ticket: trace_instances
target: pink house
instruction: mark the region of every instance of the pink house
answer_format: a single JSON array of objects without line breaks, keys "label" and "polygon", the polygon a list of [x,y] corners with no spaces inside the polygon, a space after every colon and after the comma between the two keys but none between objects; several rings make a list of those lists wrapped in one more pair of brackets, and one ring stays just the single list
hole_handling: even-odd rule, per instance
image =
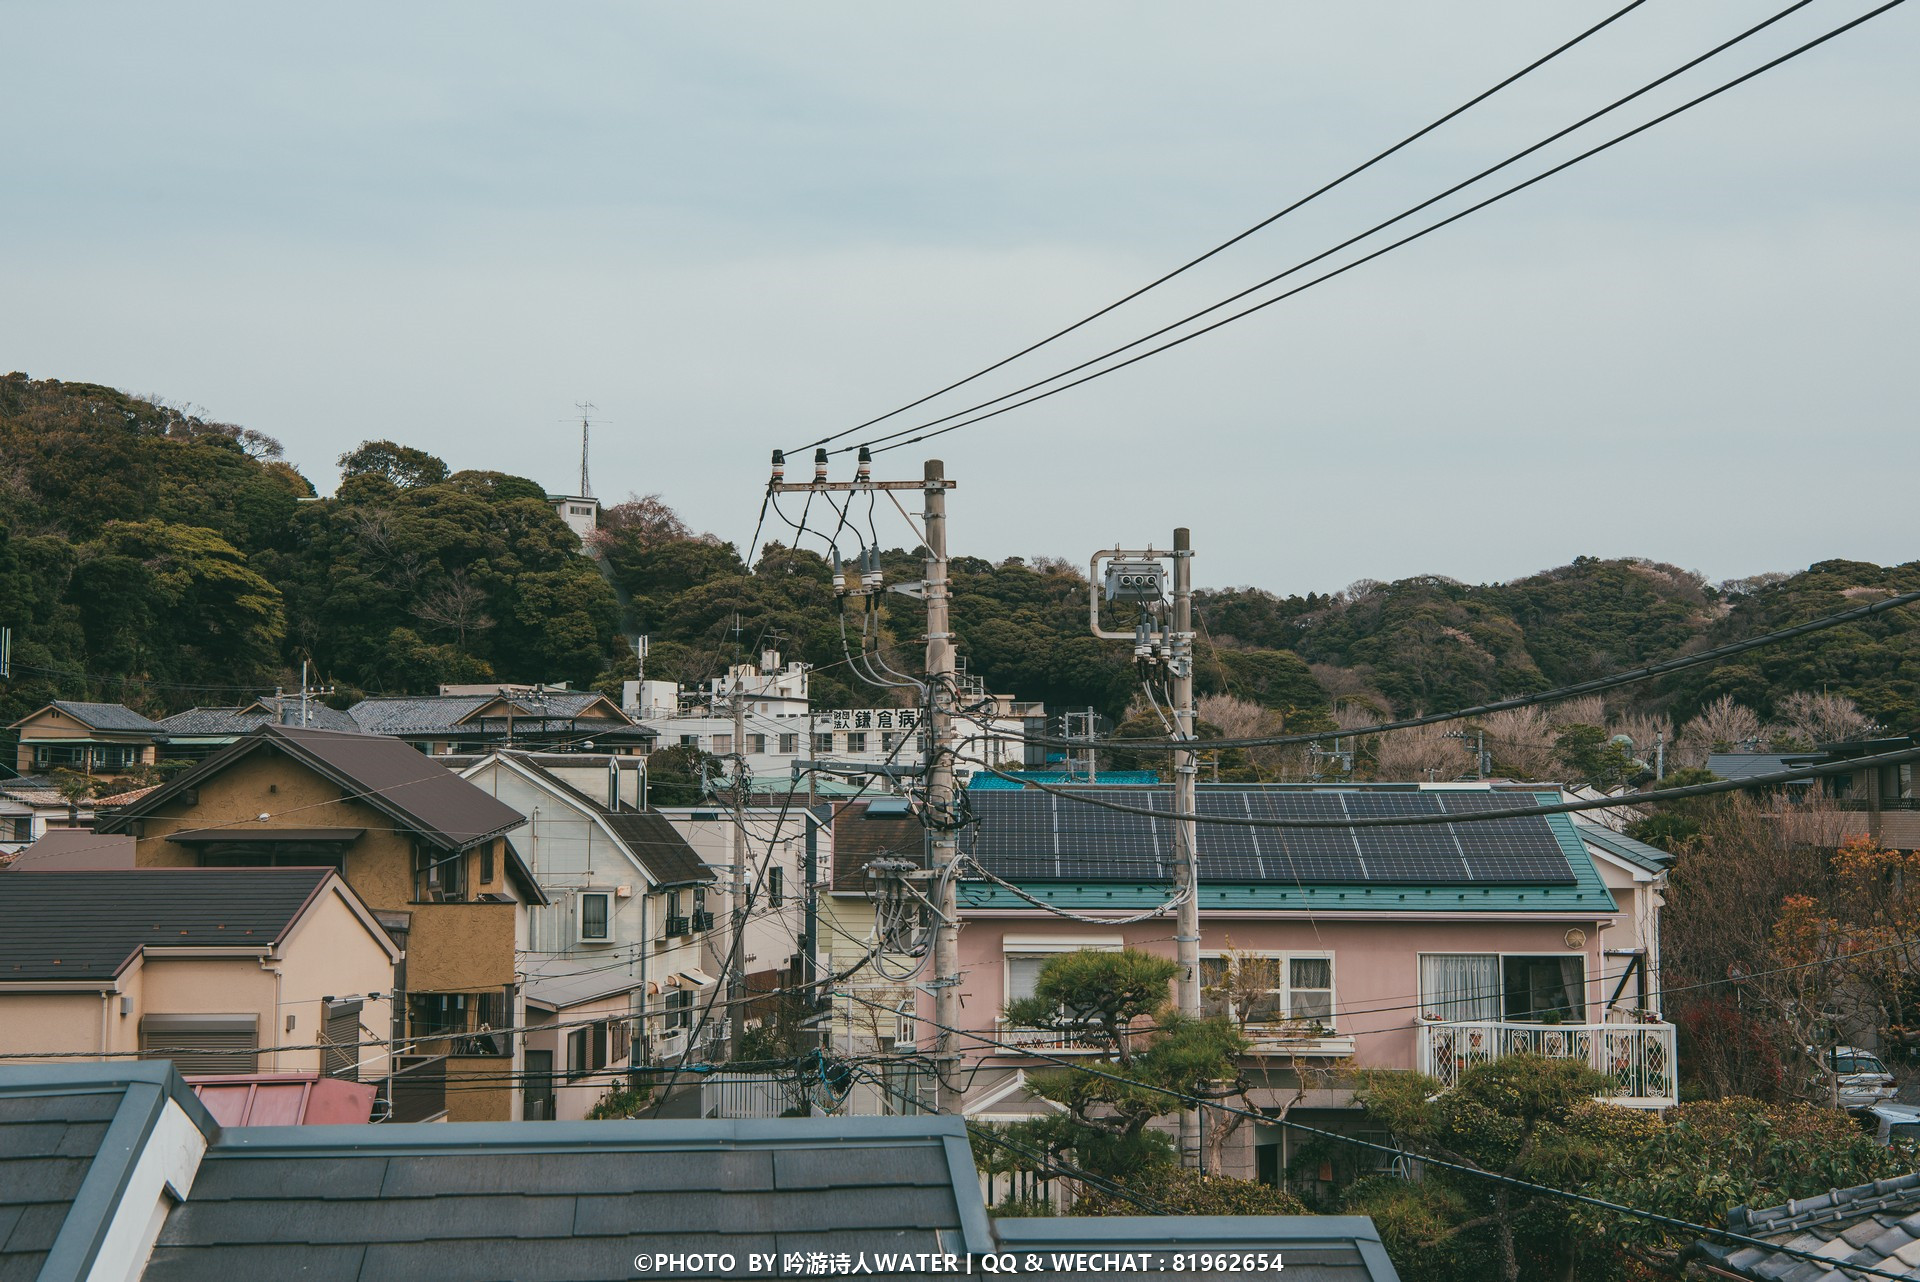
[{"label": "pink house", "polygon": [[[1448,1083],[1465,1066],[1524,1051],[1583,1059],[1612,1078],[1618,1103],[1658,1108],[1676,1101],[1673,1028],[1659,1020],[1657,930],[1667,855],[1617,833],[1564,816],[1380,827],[1336,825],[1339,819],[1472,813],[1560,800],[1557,790],[1452,785],[1202,786],[1200,813],[1323,820],[1337,826],[1305,828],[1200,827],[1202,975],[1210,1008],[1238,1019],[1253,1043],[1250,1104],[1331,1129],[1365,1128],[1352,1100],[1354,1068],[1420,1069]],[[1052,1107],[1023,1090],[1024,1074],[1057,1058],[1096,1053],[1051,1031],[1013,1027],[1001,1015],[1008,1000],[1027,995],[1048,958],[1073,949],[1134,947],[1174,957],[1172,913],[1125,925],[1102,925],[1056,916],[982,876],[962,881],[961,1000],[967,1036],[955,1038],[968,1115],[1005,1120]],[[974,790],[968,795],[977,819],[962,846],[979,867],[1055,907],[1095,918],[1134,915],[1167,900],[1172,884],[1170,825],[1031,791]],[[1277,1181],[1291,1157],[1283,1127],[1241,1126],[1214,1155],[1224,1169]],[[1165,789],[1114,788],[1102,797],[1167,809]],[[934,1032],[923,1024],[910,1033],[919,1050],[929,1049]],[[875,857],[870,835],[861,854],[843,853],[842,863]],[[923,991],[917,1014],[932,1015]]]}]

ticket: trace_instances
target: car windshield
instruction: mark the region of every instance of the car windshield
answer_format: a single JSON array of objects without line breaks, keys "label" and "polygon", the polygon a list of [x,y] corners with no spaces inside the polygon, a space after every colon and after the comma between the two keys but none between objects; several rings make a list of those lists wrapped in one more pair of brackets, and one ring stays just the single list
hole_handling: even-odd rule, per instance
[{"label": "car windshield", "polygon": [[1852,1052],[1830,1056],[1834,1072],[1844,1075],[1865,1074],[1884,1074],[1886,1070],[1883,1064],[1874,1056],[1861,1052]]}]

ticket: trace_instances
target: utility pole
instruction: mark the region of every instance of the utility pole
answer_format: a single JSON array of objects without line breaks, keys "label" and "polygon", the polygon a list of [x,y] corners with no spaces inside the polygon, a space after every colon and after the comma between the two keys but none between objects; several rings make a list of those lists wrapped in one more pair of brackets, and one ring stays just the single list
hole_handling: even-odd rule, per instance
[{"label": "utility pole", "polygon": [[[1199,885],[1197,859],[1197,752],[1189,746],[1175,753],[1174,773],[1175,851],[1177,887],[1185,893],[1176,914],[1176,958],[1181,970],[1176,986],[1178,1009],[1196,1020],[1201,1014]],[[1174,531],[1173,568],[1173,609],[1170,664],[1177,737],[1190,744],[1196,739],[1196,714],[1194,685],[1190,531],[1182,526]],[[1183,1166],[1200,1167],[1201,1115],[1196,1109],[1181,1113],[1180,1134]]]},{"label": "utility pole", "polygon": [[932,821],[930,859],[934,893],[933,987],[935,1032],[933,1052],[936,1112],[956,1111],[959,1095],[950,1085],[955,1056],[952,1029],[958,1026],[960,977],[957,950],[957,892],[952,870],[958,847],[954,827],[953,728],[950,703],[954,690],[955,657],[949,625],[946,489],[943,460],[927,460],[924,469],[925,508],[923,515],[926,549],[924,592],[927,624],[925,667],[929,693],[928,711],[927,812]]},{"label": "utility pole", "polygon": [[[1169,679],[1176,738],[1184,744],[1174,753],[1173,814],[1175,885],[1180,901],[1176,911],[1176,1006],[1182,1014],[1198,1019],[1202,1012],[1197,824],[1198,753],[1194,747],[1196,723],[1193,652],[1194,644],[1190,531],[1183,526],[1174,530],[1171,583],[1171,611],[1167,612],[1166,553],[1149,548],[1139,551],[1114,548],[1095,553],[1089,566],[1089,623],[1094,637],[1134,642],[1135,658],[1147,675],[1161,674]],[[1101,561],[1109,562],[1104,578],[1106,599],[1136,602],[1143,614],[1133,633],[1105,631],[1099,622]],[[1180,1116],[1180,1147],[1183,1166],[1200,1166],[1202,1126],[1198,1110],[1186,1110]]]},{"label": "utility pole", "polygon": [[[748,867],[745,806],[746,789],[745,716],[746,698],[739,665],[735,664],[732,705],[734,762],[734,811],[731,934],[729,957],[730,1034],[729,1059],[737,1056],[744,1037],[746,1016],[745,937],[747,927]],[[777,856],[770,850],[769,860]]]},{"label": "utility pole", "polygon": [[[773,452],[769,494],[921,490],[924,498],[925,579],[919,586],[897,585],[893,590],[923,597],[926,613],[925,667],[928,701],[921,724],[928,738],[924,808],[933,909],[932,978],[925,986],[932,993],[934,1031],[930,1058],[935,1070],[934,1108],[951,1112],[959,1103],[959,1095],[950,1084],[958,1044],[949,1030],[959,1025],[957,892],[951,875],[958,847],[955,834],[954,713],[957,665],[949,619],[946,493],[955,483],[946,479],[942,460],[927,460],[920,481],[873,481],[870,453],[862,446],[853,482],[828,482],[826,449],[816,449],[812,482],[784,481],[785,452]],[[876,586],[856,585],[859,591],[878,590]]]}]

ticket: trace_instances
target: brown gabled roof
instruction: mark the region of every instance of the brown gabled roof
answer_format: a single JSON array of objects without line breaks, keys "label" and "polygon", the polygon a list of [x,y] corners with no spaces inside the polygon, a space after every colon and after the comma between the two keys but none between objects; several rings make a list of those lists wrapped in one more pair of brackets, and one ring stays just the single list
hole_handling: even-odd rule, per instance
[{"label": "brown gabled roof", "polygon": [[870,861],[877,858],[911,859],[917,863],[923,861],[926,830],[917,817],[909,814],[868,815],[869,802],[857,802],[839,810],[834,821],[834,861],[832,887],[835,892],[865,892],[870,884],[864,870]]},{"label": "brown gabled roof", "polygon": [[449,851],[466,850],[524,823],[526,817],[400,740],[378,735],[333,732],[268,724],[261,727],[101,821],[96,827],[103,832],[123,831],[132,820],[141,818],[256,751],[277,751],[306,766],[433,845]]},{"label": "brown gabled roof", "polygon": [[556,791],[564,794],[600,817],[660,887],[713,882],[716,876],[681,834],[665,817],[653,810],[610,810],[604,803],[539,765],[525,754],[502,754],[503,761],[509,760]]}]

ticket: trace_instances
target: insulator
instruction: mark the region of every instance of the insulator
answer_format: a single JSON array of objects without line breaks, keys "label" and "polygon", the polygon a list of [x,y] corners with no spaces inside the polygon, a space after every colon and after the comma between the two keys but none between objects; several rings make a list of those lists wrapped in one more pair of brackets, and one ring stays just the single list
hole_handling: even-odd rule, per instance
[{"label": "insulator", "polygon": [[844,595],[846,588],[846,579],[837,550],[830,550],[830,561],[832,569],[832,583],[836,595]]},{"label": "insulator", "polygon": [[776,483],[782,480],[784,476],[784,466],[785,462],[784,451],[777,449],[772,452],[772,478]]},{"label": "insulator", "polygon": [[828,455],[826,448],[822,447],[816,450],[814,461],[815,472],[814,477],[815,482],[823,482],[827,479]]},{"label": "insulator", "polygon": [[871,453],[868,447],[862,446],[858,449],[856,480],[864,482],[870,478]]}]

